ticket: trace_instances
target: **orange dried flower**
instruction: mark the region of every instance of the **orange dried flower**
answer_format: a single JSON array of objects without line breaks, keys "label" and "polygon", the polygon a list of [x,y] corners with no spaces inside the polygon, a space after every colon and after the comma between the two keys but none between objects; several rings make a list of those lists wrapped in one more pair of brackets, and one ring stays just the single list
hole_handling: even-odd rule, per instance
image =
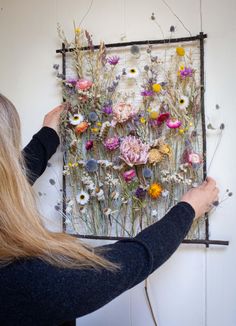
[{"label": "orange dried flower", "polygon": [[75,127],[75,132],[76,134],[80,134],[86,131],[89,125],[87,121],[84,121],[82,122]]},{"label": "orange dried flower", "polygon": [[149,196],[153,199],[156,199],[161,195],[162,189],[161,185],[157,183],[154,183],[149,187],[148,192]]}]

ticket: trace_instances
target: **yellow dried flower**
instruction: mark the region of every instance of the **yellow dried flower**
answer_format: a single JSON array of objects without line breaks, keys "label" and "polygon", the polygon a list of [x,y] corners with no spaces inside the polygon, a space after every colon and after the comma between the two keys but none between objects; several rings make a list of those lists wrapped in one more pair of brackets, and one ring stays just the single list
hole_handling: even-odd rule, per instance
[{"label": "yellow dried flower", "polygon": [[157,183],[154,183],[149,187],[148,192],[149,196],[153,199],[156,199],[161,195],[162,189],[161,185]]},{"label": "yellow dried flower", "polygon": [[153,110],[149,107],[148,106],[147,112],[151,112]]},{"label": "yellow dried flower", "polygon": [[72,167],[72,163],[70,161],[68,164],[68,167]]},{"label": "yellow dried flower", "polygon": [[97,128],[91,128],[91,131],[94,133],[98,133],[99,129]]},{"label": "yellow dried flower", "polygon": [[185,129],[179,129],[179,134],[183,135],[185,131],[183,130]]},{"label": "yellow dried flower", "polygon": [[171,152],[171,147],[167,144],[161,144],[159,150],[161,153],[166,155],[170,156],[172,151]]},{"label": "yellow dried flower", "polygon": [[152,113],[151,111],[149,115],[150,119],[156,120],[154,119],[157,119],[158,115],[158,112],[156,111],[152,111]]},{"label": "yellow dried flower", "polygon": [[180,56],[184,56],[185,54],[185,49],[182,47],[177,47],[176,50],[177,55]]},{"label": "yellow dried flower", "polygon": [[75,27],[75,32],[76,34],[80,34],[81,32],[81,30],[78,26],[76,29]]},{"label": "yellow dried flower", "polygon": [[163,157],[159,150],[155,148],[154,148],[150,150],[148,154],[148,160],[150,164],[155,164],[161,162],[161,161],[163,158]]},{"label": "yellow dried flower", "polygon": [[162,86],[159,84],[153,84],[152,87],[153,91],[157,93],[158,93],[162,90]]},{"label": "yellow dried flower", "polygon": [[102,126],[102,123],[101,122],[97,122],[97,126],[100,126],[98,127]]},{"label": "yellow dried flower", "polygon": [[147,120],[143,117],[142,118],[141,116],[140,121],[143,125],[146,121]]}]

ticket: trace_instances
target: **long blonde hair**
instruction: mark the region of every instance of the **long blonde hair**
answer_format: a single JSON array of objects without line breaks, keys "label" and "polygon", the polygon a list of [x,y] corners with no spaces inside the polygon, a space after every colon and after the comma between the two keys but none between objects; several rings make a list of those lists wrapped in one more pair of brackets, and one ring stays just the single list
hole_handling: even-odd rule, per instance
[{"label": "long blonde hair", "polygon": [[26,178],[23,165],[23,160],[20,149],[21,144],[20,139],[20,121],[19,116],[13,104],[5,97],[0,94],[0,266],[4,266],[18,259],[36,257],[56,266],[68,268],[106,268],[114,271],[118,266],[102,257],[101,253],[97,254],[93,252],[92,248],[82,243],[77,239],[65,233],[55,233],[51,232],[44,227],[41,217],[37,209],[33,191]]}]

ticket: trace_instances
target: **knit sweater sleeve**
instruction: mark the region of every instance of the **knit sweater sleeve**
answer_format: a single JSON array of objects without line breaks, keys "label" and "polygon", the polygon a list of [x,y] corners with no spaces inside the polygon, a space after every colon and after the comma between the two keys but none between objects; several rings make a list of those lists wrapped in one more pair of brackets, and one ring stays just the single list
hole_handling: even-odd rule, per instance
[{"label": "knit sweater sleeve", "polygon": [[26,167],[26,171],[29,182],[32,184],[42,175],[46,168],[48,161],[55,152],[59,144],[59,138],[55,130],[48,127],[44,127],[39,130],[39,132],[35,134],[30,142],[23,150],[23,154],[25,161]]},{"label": "knit sweater sleeve", "polygon": [[[29,260],[7,267],[8,273],[4,268],[6,276],[4,280],[4,288],[6,288],[7,281],[14,292],[17,287],[17,294],[22,287],[24,297],[30,296],[24,308],[21,301],[18,307],[15,303],[13,316],[22,316],[24,321],[29,320],[35,316],[38,316],[36,325],[57,325],[62,323],[66,320],[71,320],[92,312],[103,306],[127,290],[144,280],[170,257],[178,247],[186,235],[192,223],[195,214],[193,208],[188,204],[184,202],[180,202],[168,212],[164,218],[142,231],[134,238],[127,240],[122,240],[112,244],[95,248],[95,251],[103,250],[103,256],[111,261],[119,264],[120,268],[115,272],[103,269],[99,270],[89,269],[76,270],[59,268],[48,264],[39,260]],[[9,304],[5,298],[1,304],[6,304],[8,319],[9,317]],[[17,282],[17,286],[13,285],[12,281]]]}]

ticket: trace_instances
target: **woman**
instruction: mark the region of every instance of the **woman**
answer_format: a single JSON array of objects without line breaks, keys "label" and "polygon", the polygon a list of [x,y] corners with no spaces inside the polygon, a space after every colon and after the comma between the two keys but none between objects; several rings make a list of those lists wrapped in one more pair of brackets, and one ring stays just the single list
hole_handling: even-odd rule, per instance
[{"label": "woman", "polygon": [[47,161],[55,151],[59,143],[56,127],[61,108],[57,108],[45,118],[44,126],[33,138],[31,142],[24,150],[26,166],[20,152],[20,126],[19,117],[12,103],[4,97],[0,95],[0,238],[0,325],[58,325],[68,320],[85,315],[101,307],[125,291],[131,288],[145,279],[171,256],[181,243],[189,230],[194,219],[201,216],[211,208],[213,202],[218,198],[218,191],[214,180],[209,178],[200,186],[187,192],[179,203],[169,211],[163,219],[139,233],[136,237],[93,249],[84,245],[77,239],[63,233],[53,233],[45,229],[35,205],[34,195],[27,178],[33,183],[44,171]]}]

